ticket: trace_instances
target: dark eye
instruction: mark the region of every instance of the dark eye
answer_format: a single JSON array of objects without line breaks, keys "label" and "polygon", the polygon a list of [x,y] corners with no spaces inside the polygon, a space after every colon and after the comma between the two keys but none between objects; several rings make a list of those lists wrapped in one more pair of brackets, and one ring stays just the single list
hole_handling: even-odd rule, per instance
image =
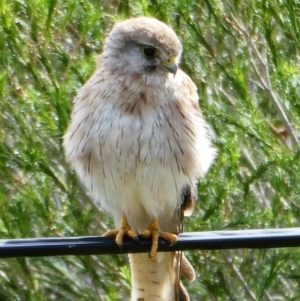
[{"label": "dark eye", "polygon": [[159,55],[159,51],[155,48],[150,46],[141,46],[141,52],[146,58],[150,58],[150,59],[158,56]]}]

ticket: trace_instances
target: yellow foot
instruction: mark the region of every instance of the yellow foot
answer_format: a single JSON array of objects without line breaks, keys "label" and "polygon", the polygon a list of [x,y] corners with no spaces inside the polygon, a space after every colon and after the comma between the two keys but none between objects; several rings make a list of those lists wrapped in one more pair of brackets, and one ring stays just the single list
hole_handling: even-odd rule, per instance
[{"label": "yellow foot", "polygon": [[159,237],[161,237],[166,240],[171,242],[169,243],[173,244],[176,243],[178,239],[177,235],[168,232],[164,232],[160,230],[158,221],[156,218],[146,230],[145,229],[142,235],[146,238],[152,237],[152,244],[151,249],[149,255],[150,258],[154,258],[157,252],[158,245],[158,241]]},{"label": "yellow foot", "polygon": [[131,229],[129,225],[125,216],[126,215],[123,215],[121,221],[121,225],[119,229],[117,230],[111,230],[106,232],[103,236],[107,236],[105,237],[111,236],[115,236],[115,241],[117,245],[121,248],[122,247],[123,239],[125,235],[135,240],[138,240],[138,236],[136,232],[132,230]]}]

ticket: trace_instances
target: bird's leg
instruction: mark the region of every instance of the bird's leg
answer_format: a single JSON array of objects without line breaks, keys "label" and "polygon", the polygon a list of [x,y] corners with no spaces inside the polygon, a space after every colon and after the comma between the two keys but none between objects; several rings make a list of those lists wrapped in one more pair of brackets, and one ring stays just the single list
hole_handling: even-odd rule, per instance
[{"label": "bird's leg", "polygon": [[147,229],[145,229],[143,233],[143,237],[147,238],[152,237],[152,244],[151,249],[149,255],[150,258],[154,258],[157,252],[158,245],[158,241],[159,237],[161,237],[166,240],[171,242],[169,243],[173,244],[176,243],[178,239],[177,235],[167,232],[165,232],[161,231],[159,227],[159,223],[157,219],[155,219],[150,225]]},{"label": "bird's leg", "polygon": [[103,236],[115,236],[115,241],[118,246],[121,247],[123,242],[123,239],[125,235],[135,240],[138,240],[138,236],[136,232],[132,230],[131,229],[129,225],[125,215],[123,214],[122,216],[120,228],[116,230],[111,230],[106,232]]}]

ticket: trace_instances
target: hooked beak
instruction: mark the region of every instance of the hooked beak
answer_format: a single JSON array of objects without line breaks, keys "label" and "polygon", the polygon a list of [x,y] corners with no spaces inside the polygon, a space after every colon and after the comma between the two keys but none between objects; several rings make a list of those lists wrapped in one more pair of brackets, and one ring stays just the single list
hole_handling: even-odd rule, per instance
[{"label": "hooked beak", "polygon": [[166,61],[163,63],[163,67],[169,72],[173,74],[174,76],[175,77],[178,67],[176,63],[176,57],[172,57],[170,58]]}]

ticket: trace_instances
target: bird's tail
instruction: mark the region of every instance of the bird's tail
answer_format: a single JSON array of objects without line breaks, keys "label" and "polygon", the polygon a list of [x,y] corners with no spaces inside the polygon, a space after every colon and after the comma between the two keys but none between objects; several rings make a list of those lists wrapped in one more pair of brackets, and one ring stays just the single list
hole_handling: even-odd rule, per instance
[{"label": "bird's tail", "polygon": [[148,254],[129,254],[129,258],[131,269],[131,276],[132,286],[131,301],[190,301],[189,297],[185,289],[179,279],[179,275],[180,273],[190,281],[195,280],[195,273],[193,268],[186,258],[177,252],[167,253],[159,253],[156,254],[155,258],[149,258]]}]

